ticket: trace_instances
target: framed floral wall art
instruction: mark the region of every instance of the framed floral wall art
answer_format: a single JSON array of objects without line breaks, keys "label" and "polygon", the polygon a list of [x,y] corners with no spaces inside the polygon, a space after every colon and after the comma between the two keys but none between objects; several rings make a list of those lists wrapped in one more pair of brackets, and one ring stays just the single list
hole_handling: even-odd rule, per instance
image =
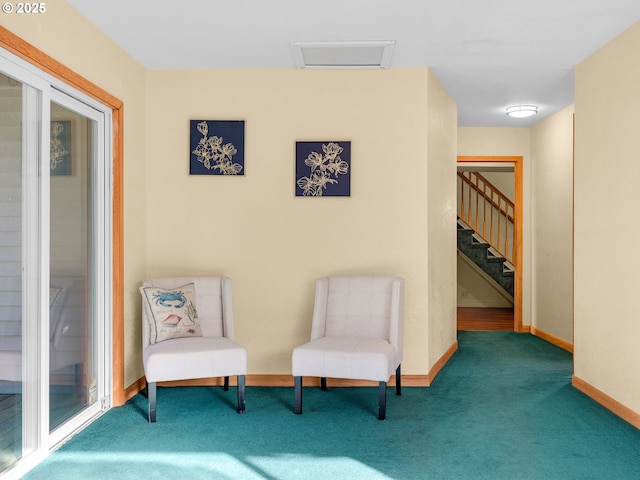
[{"label": "framed floral wall art", "polygon": [[326,141],[322,142],[296,142],[296,196],[350,196],[351,157],[349,141]]},{"label": "framed floral wall art", "polygon": [[245,169],[244,155],[245,121],[190,120],[190,175],[244,175]]}]

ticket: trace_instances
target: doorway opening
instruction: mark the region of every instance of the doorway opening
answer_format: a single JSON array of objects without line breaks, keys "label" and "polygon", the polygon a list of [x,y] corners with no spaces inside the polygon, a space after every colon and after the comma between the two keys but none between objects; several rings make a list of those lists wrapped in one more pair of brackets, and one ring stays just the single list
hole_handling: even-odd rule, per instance
[{"label": "doorway opening", "polygon": [[[461,253],[459,235],[458,270],[458,329],[523,331],[522,318],[522,162],[522,156],[458,156],[458,172],[474,172],[482,178],[482,182],[463,180],[458,173],[458,227],[463,229],[472,228],[473,243],[490,243],[486,248],[491,263],[500,262],[494,257],[506,257],[504,264],[505,276],[512,275],[511,285],[505,285],[495,281],[467,256]],[[494,200],[493,189],[497,190],[513,205],[509,208],[500,200]]]}]

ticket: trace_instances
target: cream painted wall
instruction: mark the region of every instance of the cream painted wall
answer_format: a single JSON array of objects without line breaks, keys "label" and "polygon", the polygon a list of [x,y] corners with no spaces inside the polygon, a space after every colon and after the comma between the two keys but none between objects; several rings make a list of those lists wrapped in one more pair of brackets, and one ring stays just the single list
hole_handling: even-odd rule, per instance
[{"label": "cream painted wall", "polygon": [[481,174],[496,188],[509,199],[513,202],[515,197],[514,188],[514,176],[513,169],[510,171],[481,171]]},{"label": "cream painted wall", "polygon": [[466,259],[461,253],[458,253],[457,268],[457,292],[456,303],[458,307],[497,308],[509,308],[513,307],[513,303],[502,294],[497,286],[487,280],[475,265],[470,264],[470,260]]},{"label": "cream painted wall", "polygon": [[[428,248],[428,335],[429,369],[437,362],[449,347],[456,344],[456,279],[457,275],[456,264],[457,260],[456,235],[456,192],[457,106],[453,100],[433,74],[429,72],[428,97],[428,239],[426,244]],[[409,221],[416,221],[419,217],[404,217]]]},{"label": "cream painted wall", "polygon": [[531,236],[532,256],[532,325],[542,331],[573,344],[573,139],[573,121],[574,107],[571,105],[531,127],[532,215],[533,227]]},{"label": "cream painted wall", "polygon": [[141,364],[139,314],[140,308],[138,286],[145,273],[146,234],[143,219],[146,211],[145,200],[145,69],[109,39],[63,0],[47,0],[47,14],[37,15],[2,15],[2,25],[10,31],[124,102],[125,131],[124,135],[125,263],[125,387],[141,377]]},{"label": "cream painted wall", "polygon": [[[429,208],[431,183],[427,184],[428,174],[437,175],[440,168],[455,172],[455,106],[446,93],[432,85],[433,79],[427,68],[396,68],[388,70],[312,71],[282,69],[148,71],[147,102],[147,260],[149,276],[224,274],[232,278],[237,340],[248,347],[250,374],[290,374],[291,349],[309,339],[315,280],[323,275],[390,273],[403,276],[406,282],[403,374],[426,374],[438,353],[442,355],[455,331],[452,298],[450,308],[433,306],[449,312],[437,322],[446,323],[447,334],[428,340],[427,319],[430,315],[429,227],[444,225]],[[350,140],[352,152],[351,197],[296,198],[294,192],[295,171],[294,166],[295,142],[306,140]],[[188,176],[190,120],[246,120],[246,175],[235,178]],[[437,129],[445,136],[431,151],[429,130],[437,128],[429,114],[432,99],[443,124]],[[448,186],[441,186],[436,193],[446,195],[437,210],[451,202]],[[445,274],[445,286],[455,277],[453,260]],[[431,153],[437,158],[431,166]]]},{"label": "cream painted wall", "polygon": [[[233,277],[238,339],[249,346],[251,373],[287,373],[290,369],[290,349],[308,339],[314,279],[324,274],[392,272],[407,278],[404,373],[425,374],[454,341],[455,321],[447,296],[437,296],[431,312],[438,313],[435,339],[428,340],[428,222],[441,227],[438,211],[450,200],[442,197],[438,206],[428,213],[427,165],[429,128],[437,128],[444,139],[431,138],[437,164],[429,168],[434,176],[455,148],[455,104],[445,92],[426,68],[343,72],[276,71],[148,72],[62,0],[49,1],[47,15],[2,17],[7,29],[125,102],[125,387],[141,377],[138,285],[145,277],[179,273],[222,273]],[[247,176],[231,179],[188,177],[188,119],[244,118],[247,122]],[[294,198],[293,158],[295,141],[313,139],[351,139],[354,172],[351,198]],[[436,260],[432,249],[432,267],[446,270],[433,286],[449,284],[455,276],[454,266]],[[428,118],[429,96],[444,110]],[[182,221],[180,234],[168,234],[177,217]],[[447,186],[439,186],[438,195],[446,194]]]},{"label": "cream painted wall", "polygon": [[531,275],[532,271],[531,258],[531,138],[530,128],[500,128],[478,127],[458,127],[458,156],[523,156],[523,280],[522,303],[523,325],[531,325]]},{"label": "cream painted wall", "polygon": [[640,202],[640,191],[637,180],[640,176],[640,164],[637,153],[640,149],[640,119],[637,114],[640,107],[640,64],[637,59],[640,46],[640,23],[638,23],[577,66],[575,73],[575,106],[576,126],[575,145],[574,280],[574,372],[577,377],[636,412],[640,412],[640,323],[638,319],[638,272],[640,268],[640,257],[631,245],[640,234],[640,226],[633,208]]}]

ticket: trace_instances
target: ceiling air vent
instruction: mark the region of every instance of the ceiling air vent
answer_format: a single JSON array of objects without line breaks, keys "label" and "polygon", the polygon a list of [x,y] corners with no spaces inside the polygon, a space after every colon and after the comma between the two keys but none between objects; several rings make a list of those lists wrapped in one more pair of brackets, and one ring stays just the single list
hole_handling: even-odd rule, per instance
[{"label": "ceiling air vent", "polygon": [[346,42],[290,42],[295,65],[298,68],[388,68],[390,64],[395,41],[350,41]]}]

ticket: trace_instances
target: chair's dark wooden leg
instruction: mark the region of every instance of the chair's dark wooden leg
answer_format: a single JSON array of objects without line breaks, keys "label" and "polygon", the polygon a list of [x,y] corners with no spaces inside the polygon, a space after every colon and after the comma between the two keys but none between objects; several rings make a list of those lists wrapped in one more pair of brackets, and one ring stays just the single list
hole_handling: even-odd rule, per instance
[{"label": "chair's dark wooden leg", "polygon": [[295,376],[294,379],[294,414],[302,414],[302,376]]},{"label": "chair's dark wooden leg", "polygon": [[157,387],[156,382],[150,382],[152,383],[147,382],[147,386],[146,388],[147,392],[148,404],[148,419],[149,423],[156,423],[156,407]]},{"label": "chair's dark wooden leg", "polygon": [[[245,413],[246,409],[245,386],[245,375],[237,375],[237,385],[238,407],[238,413],[243,414]],[[228,377],[225,377],[227,380],[228,382]]]},{"label": "chair's dark wooden leg", "polygon": [[402,394],[401,381],[401,365],[399,365],[396,370],[396,395],[400,395]]},{"label": "chair's dark wooden leg", "polygon": [[229,376],[225,376],[224,379],[223,389],[224,391],[228,391],[229,387]]},{"label": "chair's dark wooden leg", "polygon": [[148,381],[147,383],[145,379],[145,387],[139,392],[144,396],[142,397],[148,398]]},{"label": "chair's dark wooden leg", "polygon": [[321,377],[321,390],[323,391],[327,391],[327,381],[326,377]]},{"label": "chair's dark wooden leg", "polygon": [[379,401],[379,405],[378,420],[385,420],[386,416],[386,386],[387,386],[386,382],[380,381],[379,384],[378,395]]}]

